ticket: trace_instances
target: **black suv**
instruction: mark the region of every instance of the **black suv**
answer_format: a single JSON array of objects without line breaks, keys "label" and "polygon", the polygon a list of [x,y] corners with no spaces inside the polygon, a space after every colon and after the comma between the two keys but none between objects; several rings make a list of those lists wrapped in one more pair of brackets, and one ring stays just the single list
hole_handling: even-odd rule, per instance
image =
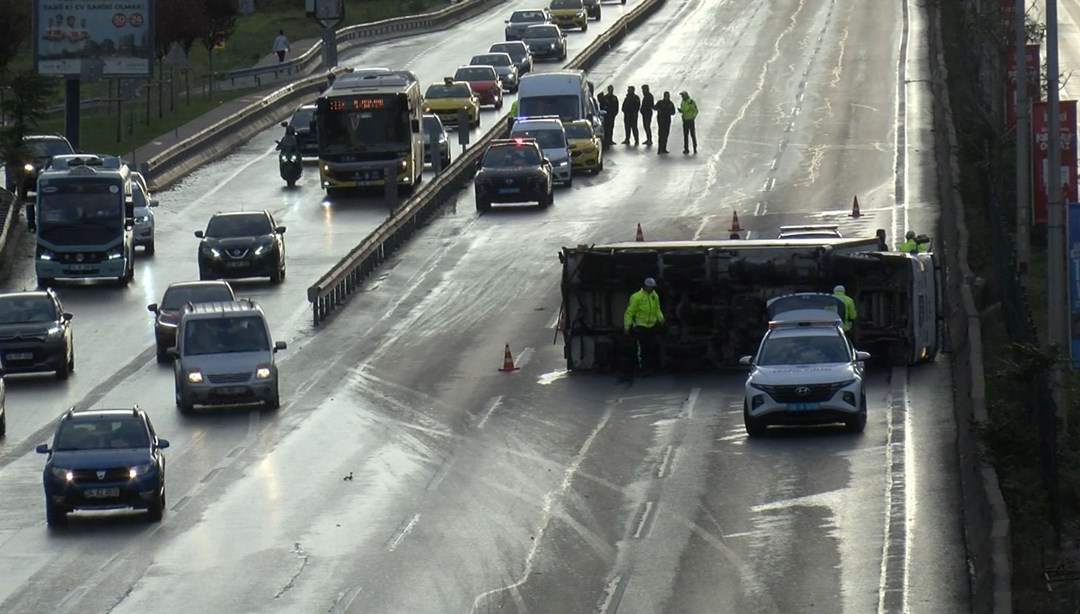
[{"label": "black suv", "polygon": [[271,214],[265,211],[216,213],[210,220],[205,231],[195,231],[195,237],[202,239],[198,249],[199,276],[201,280],[225,278],[246,278],[268,276],[273,283],[282,283],[286,274],[284,234],[287,229],[283,226],[277,226]]},{"label": "black suv", "polygon": [[489,210],[492,203],[536,202],[542,207],[550,206],[554,200],[552,167],[549,161],[545,159],[538,143],[533,139],[495,139],[479,162],[475,181],[476,209],[481,212]]},{"label": "black suv", "polygon": [[[6,187],[8,191],[17,192],[20,199],[25,199],[28,192],[36,192],[36,184],[39,173],[49,162],[53,156],[76,153],[70,143],[65,137],[58,135],[26,135],[23,140],[27,155],[26,159],[18,161],[16,165],[6,164]],[[22,184],[18,185],[14,170],[19,165],[23,166]]]},{"label": "black suv", "polygon": [[74,369],[73,333],[71,324],[72,314],[65,313],[58,297],[52,289],[36,291],[13,292],[0,294],[0,352],[5,370],[9,373],[22,373],[54,371],[58,379],[66,379]]},{"label": "black suv", "polygon": [[47,522],[51,527],[66,523],[68,513],[75,510],[146,509],[151,522],[161,521],[166,504],[165,491],[165,460],[162,450],[170,446],[167,440],[158,438],[147,414],[136,405],[129,409],[107,409],[69,410],[60,418],[51,449],[48,444],[37,445],[36,452],[48,455],[43,475]]},{"label": "black suv", "polygon": [[318,140],[315,121],[316,104],[304,104],[297,108],[289,121],[280,123],[282,127],[294,127],[299,150],[302,157],[318,157]]}]

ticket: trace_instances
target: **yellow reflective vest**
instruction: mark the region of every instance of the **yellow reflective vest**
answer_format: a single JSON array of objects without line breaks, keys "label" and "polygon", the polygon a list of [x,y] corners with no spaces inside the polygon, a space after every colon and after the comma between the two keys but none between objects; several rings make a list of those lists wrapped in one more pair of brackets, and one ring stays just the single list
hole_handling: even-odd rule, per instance
[{"label": "yellow reflective vest", "polygon": [[850,331],[853,323],[857,317],[857,313],[854,300],[843,292],[834,292],[834,296],[842,300],[845,306],[845,311],[842,317],[843,323],[843,327],[845,331]]},{"label": "yellow reflective vest", "polygon": [[651,328],[665,319],[660,307],[659,295],[656,291],[648,292],[641,289],[631,295],[624,316],[624,327],[628,328],[632,326]]},{"label": "yellow reflective vest", "polygon": [[695,101],[692,99],[688,98],[681,101],[678,109],[682,119],[685,121],[690,121],[695,119],[698,113],[698,108]]}]

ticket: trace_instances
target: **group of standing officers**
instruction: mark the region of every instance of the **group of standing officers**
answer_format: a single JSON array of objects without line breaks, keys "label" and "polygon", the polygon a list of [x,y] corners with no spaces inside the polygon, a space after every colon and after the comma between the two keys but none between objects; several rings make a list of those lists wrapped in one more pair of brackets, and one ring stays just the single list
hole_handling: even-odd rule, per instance
[{"label": "group of standing officers", "polygon": [[697,153],[697,142],[695,122],[698,112],[696,103],[685,90],[680,93],[680,100],[678,108],[672,100],[670,92],[664,91],[661,101],[655,101],[648,85],[642,85],[640,97],[636,92],[634,86],[629,86],[621,105],[610,84],[596,99],[604,113],[603,119],[605,148],[614,145],[614,133],[616,118],[621,113],[623,117],[624,135],[623,145],[639,146],[639,115],[645,136],[645,146],[652,146],[652,117],[656,115],[658,131],[657,155],[668,154],[667,146],[672,119],[678,112],[682,121],[684,147],[683,154]]}]

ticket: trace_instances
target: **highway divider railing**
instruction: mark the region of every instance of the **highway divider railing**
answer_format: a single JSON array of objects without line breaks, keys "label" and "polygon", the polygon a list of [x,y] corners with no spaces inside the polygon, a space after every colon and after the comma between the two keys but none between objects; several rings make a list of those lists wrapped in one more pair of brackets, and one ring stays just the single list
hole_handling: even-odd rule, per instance
[{"label": "highway divider railing", "polygon": [[[349,26],[338,31],[336,36],[339,52],[358,46],[370,43],[447,27],[479,14],[507,0],[467,0],[439,10],[413,15],[393,18],[374,22]],[[272,74],[276,77],[281,74],[307,75],[321,66],[323,57],[323,43],[319,41],[305,52],[289,61],[222,72],[217,75],[219,81],[228,80],[234,84],[237,79],[252,78],[257,86],[264,75]]]},{"label": "highway divider railing", "polygon": [[[504,137],[510,114],[495,119],[494,127],[476,141],[439,175],[420,187],[402,206],[308,289],[307,296],[312,308],[313,324],[319,326],[354,293],[359,290],[363,281],[398,248],[446,204],[456,199],[460,190],[467,186],[474,176],[477,163],[492,141]],[[565,66],[575,69],[586,69],[592,66],[635,27],[662,7],[667,0],[645,0],[618,20],[613,27],[599,36],[570,62]]]}]

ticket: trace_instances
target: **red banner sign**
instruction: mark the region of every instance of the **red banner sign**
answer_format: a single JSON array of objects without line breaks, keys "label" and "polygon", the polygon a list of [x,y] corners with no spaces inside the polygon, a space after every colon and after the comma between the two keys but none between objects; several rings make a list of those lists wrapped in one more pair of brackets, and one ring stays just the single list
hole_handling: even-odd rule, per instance
[{"label": "red banner sign", "polygon": [[[1047,206],[1049,195],[1047,178],[1050,161],[1049,157],[1048,104],[1043,102],[1033,103],[1032,116],[1033,148],[1032,153],[1032,221],[1037,224],[1045,224],[1047,220]],[[1063,203],[1077,201],[1077,145],[1076,141],[1077,119],[1077,101],[1060,101],[1058,119],[1060,130],[1061,158],[1058,162],[1061,166],[1061,186]]]},{"label": "red banner sign", "polygon": [[[1006,76],[1005,81],[1005,105],[1006,127],[1011,133],[1015,128],[1017,100],[1018,96],[1017,83],[1016,46],[1010,46],[1007,51],[1005,61]],[[1041,78],[1040,45],[1027,45],[1025,51],[1028,88],[1028,95],[1034,103],[1041,100]]]}]

